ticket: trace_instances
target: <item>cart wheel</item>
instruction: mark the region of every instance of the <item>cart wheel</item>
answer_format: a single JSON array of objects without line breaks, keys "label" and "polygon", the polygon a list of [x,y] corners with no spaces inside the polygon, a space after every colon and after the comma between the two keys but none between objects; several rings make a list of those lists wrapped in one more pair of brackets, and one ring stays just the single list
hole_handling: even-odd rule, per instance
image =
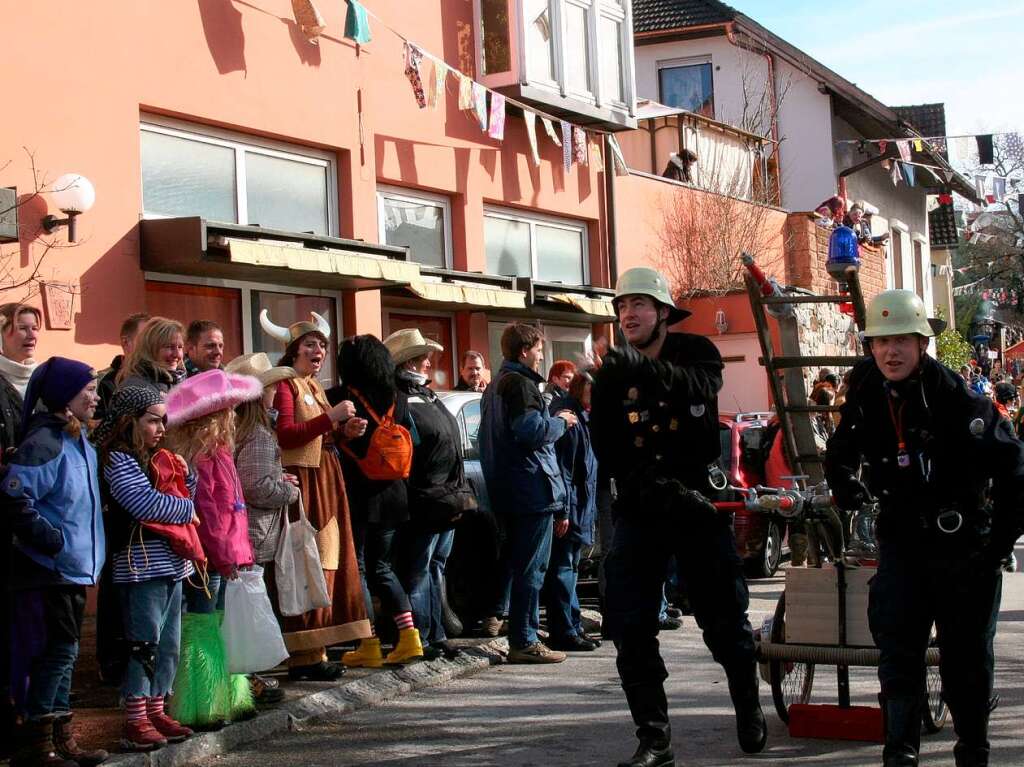
[{"label": "cart wheel", "polygon": [[[814,664],[772,660],[769,664],[769,681],[771,686],[773,701],[778,715],[783,722],[788,724],[789,718],[788,710],[791,703],[805,704],[810,700],[814,676]],[[770,641],[774,644],[785,644],[785,593],[784,591],[777,604],[771,629]]]},{"label": "cart wheel", "polygon": [[[938,666],[926,666],[926,692],[927,696],[922,715],[922,730],[924,734],[936,734],[944,727],[948,714],[948,710],[942,696],[942,684]],[[934,635],[930,642],[931,647],[935,645]]]}]

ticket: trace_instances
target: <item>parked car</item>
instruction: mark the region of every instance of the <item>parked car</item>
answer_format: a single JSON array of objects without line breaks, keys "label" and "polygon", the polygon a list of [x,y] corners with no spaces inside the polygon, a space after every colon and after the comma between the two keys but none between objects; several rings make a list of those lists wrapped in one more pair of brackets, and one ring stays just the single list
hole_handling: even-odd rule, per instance
[{"label": "parked car", "polygon": [[[762,467],[758,465],[757,456],[765,446],[764,441],[769,434],[769,425],[775,414],[754,412],[753,413],[721,414],[720,419],[720,433],[722,444],[721,461],[731,486],[748,488],[763,482]],[[787,531],[783,522],[758,512],[748,510],[741,504],[737,504],[734,508],[734,527],[737,549],[746,566],[749,575],[761,578],[774,576],[781,562],[787,540]]]}]

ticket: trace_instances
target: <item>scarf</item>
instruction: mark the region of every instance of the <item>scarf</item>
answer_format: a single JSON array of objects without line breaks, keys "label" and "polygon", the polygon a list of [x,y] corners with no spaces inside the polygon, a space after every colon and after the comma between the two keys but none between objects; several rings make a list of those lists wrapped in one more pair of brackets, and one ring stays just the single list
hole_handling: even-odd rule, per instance
[{"label": "scarf", "polygon": [[0,373],[19,393],[24,398],[29,379],[39,363],[34,360],[29,364],[18,363],[5,356],[0,355]]}]

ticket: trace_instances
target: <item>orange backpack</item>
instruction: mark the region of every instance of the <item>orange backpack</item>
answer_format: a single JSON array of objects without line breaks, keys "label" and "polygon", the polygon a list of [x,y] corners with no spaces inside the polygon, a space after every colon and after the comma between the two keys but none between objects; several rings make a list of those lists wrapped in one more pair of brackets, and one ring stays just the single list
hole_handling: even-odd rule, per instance
[{"label": "orange backpack", "polygon": [[413,445],[410,431],[394,421],[394,403],[383,416],[379,416],[365,398],[351,386],[350,390],[363,405],[378,427],[371,434],[365,457],[360,458],[346,445],[342,444],[341,449],[354,460],[367,479],[384,481],[408,478],[411,470]]}]

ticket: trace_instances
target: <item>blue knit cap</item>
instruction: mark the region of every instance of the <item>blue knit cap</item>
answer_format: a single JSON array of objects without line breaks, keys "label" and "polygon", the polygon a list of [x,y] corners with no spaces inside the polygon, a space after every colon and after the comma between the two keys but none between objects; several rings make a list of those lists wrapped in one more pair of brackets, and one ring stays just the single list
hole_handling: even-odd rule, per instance
[{"label": "blue knit cap", "polygon": [[61,413],[67,405],[95,376],[93,369],[87,364],[61,357],[53,357],[38,366],[32,374],[26,389],[23,411],[23,424],[27,425],[36,405],[40,399],[50,413]]}]

